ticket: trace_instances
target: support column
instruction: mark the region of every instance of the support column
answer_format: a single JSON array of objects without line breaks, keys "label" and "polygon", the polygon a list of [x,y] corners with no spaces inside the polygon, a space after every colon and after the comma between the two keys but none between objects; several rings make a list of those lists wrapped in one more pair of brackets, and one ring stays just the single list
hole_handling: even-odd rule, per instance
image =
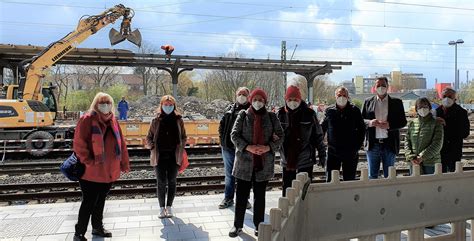
[{"label": "support column", "polygon": [[313,90],[314,78],[312,79],[307,79],[307,84],[308,92],[307,90],[308,96],[308,103],[314,104],[313,99],[314,97],[313,92],[314,94]]},{"label": "support column", "polygon": [[178,77],[179,77],[177,73],[171,72],[172,86],[172,94],[174,98],[177,98],[177,91]]},{"label": "support column", "polygon": [[327,64],[323,66],[321,66],[321,67],[309,72],[296,72],[294,73],[302,76],[306,78],[307,84],[307,91],[308,95],[307,98],[307,102],[313,104],[313,93],[314,93],[313,89],[314,79],[319,75],[323,75],[328,73],[332,73],[332,69],[331,65]]},{"label": "support column", "polygon": [[183,72],[186,71],[191,71],[194,69],[192,68],[185,68],[179,69],[180,61],[180,59],[176,59],[175,63],[170,68],[164,67],[158,67],[156,68],[161,69],[166,71],[170,74],[172,82],[172,94],[174,98],[177,98],[178,97],[178,93],[177,92],[179,75]]}]

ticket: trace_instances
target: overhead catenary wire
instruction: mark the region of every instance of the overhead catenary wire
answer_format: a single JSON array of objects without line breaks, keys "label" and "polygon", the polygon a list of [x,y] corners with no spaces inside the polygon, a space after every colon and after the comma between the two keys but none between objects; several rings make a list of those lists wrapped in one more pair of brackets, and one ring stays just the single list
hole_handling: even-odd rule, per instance
[{"label": "overhead catenary wire", "polygon": [[[169,33],[182,34],[195,35],[211,35],[218,38],[222,38],[222,36],[239,37],[245,37],[261,39],[274,39],[279,41],[282,39],[286,39],[302,41],[319,42],[344,43],[359,43],[363,42],[368,43],[391,44],[393,43],[387,43],[393,40],[365,40],[361,41],[353,39],[327,38],[294,37],[288,36],[253,35],[251,34],[231,33],[212,32],[192,31],[181,30],[165,29],[161,30],[157,29],[139,29],[144,32],[148,31],[153,32],[164,32]],[[68,28],[73,27],[76,25],[66,24],[55,24],[32,22],[4,21],[0,21],[0,23],[12,24],[21,25],[39,25],[47,27],[55,27],[53,28],[61,27]],[[447,47],[446,43],[410,42],[399,41],[392,44],[414,45],[429,46],[436,46]],[[463,45],[463,48],[470,48],[474,47],[474,45]],[[179,35],[183,37],[185,35]]]}]

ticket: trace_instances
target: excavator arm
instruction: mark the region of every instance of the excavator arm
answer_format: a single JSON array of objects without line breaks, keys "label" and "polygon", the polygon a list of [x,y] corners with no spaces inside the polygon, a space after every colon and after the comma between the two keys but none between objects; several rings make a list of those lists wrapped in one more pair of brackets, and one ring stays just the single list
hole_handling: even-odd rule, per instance
[{"label": "excavator arm", "polygon": [[19,66],[20,76],[18,94],[18,99],[33,100],[42,100],[41,91],[43,79],[45,75],[45,71],[57,62],[69,52],[89,37],[97,32],[109,24],[114,22],[121,17],[123,17],[120,32],[112,28],[109,34],[110,41],[112,45],[122,42],[126,39],[140,47],[141,43],[141,33],[137,30],[132,32],[130,24],[134,14],[133,10],[120,4],[109,9],[98,15],[89,16],[81,18],[75,30],[71,32],[61,39],[52,43],[36,56],[30,59],[20,62]]}]

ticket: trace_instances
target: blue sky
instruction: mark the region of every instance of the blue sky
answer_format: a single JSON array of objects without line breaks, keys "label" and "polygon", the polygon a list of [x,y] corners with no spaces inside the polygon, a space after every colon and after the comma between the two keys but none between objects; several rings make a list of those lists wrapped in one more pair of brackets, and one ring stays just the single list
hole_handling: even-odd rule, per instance
[{"label": "blue sky", "polygon": [[[137,11],[131,27],[139,28],[145,42],[158,47],[163,44],[171,44],[175,46],[175,54],[219,56],[232,51],[240,52],[247,57],[280,59],[281,40],[287,40],[288,56],[291,56],[294,46],[298,45],[293,58],[301,60],[352,61],[354,65],[345,67],[329,76],[331,81],[338,82],[351,79],[355,75],[368,75],[374,73],[384,73],[394,70],[422,73],[427,77],[429,87],[433,87],[435,78],[440,82],[452,82],[454,77],[454,47],[447,44],[450,40],[462,39],[466,42],[458,47],[458,65],[461,83],[466,81],[466,70],[474,77],[474,26],[474,1],[468,0],[423,1],[419,0],[390,1],[376,0],[369,1],[361,0],[285,0],[218,0],[116,1],[105,1],[85,0],[79,1],[45,0],[40,2],[31,0],[0,0],[0,43],[9,44],[21,44],[46,45],[62,37],[74,29],[79,18],[83,15],[100,14],[104,9],[120,3]],[[109,26],[84,42],[78,47],[92,47],[109,48],[108,33]],[[122,43],[111,48],[137,49],[128,43]],[[112,27],[119,28],[119,22]]]}]

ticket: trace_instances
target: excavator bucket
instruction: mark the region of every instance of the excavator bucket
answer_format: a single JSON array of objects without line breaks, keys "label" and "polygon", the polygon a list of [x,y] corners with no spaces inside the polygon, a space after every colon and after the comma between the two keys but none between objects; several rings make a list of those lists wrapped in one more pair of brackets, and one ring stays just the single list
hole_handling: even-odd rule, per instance
[{"label": "excavator bucket", "polygon": [[112,28],[109,33],[109,37],[111,45],[114,45],[119,43],[125,40],[126,39],[139,47],[141,46],[142,39],[141,34],[138,29],[137,29],[132,32],[127,33],[129,34],[123,34],[113,28]]},{"label": "excavator bucket", "polygon": [[124,36],[118,31],[113,28],[109,31],[109,38],[111,45],[115,45],[125,40],[126,38],[126,36]]},{"label": "excavator bucket", "polygon": [[141,46],[142,39],[140,31],[137,29],[136,29],[127,36],[127,40],[136,45],[139,47]]}]

